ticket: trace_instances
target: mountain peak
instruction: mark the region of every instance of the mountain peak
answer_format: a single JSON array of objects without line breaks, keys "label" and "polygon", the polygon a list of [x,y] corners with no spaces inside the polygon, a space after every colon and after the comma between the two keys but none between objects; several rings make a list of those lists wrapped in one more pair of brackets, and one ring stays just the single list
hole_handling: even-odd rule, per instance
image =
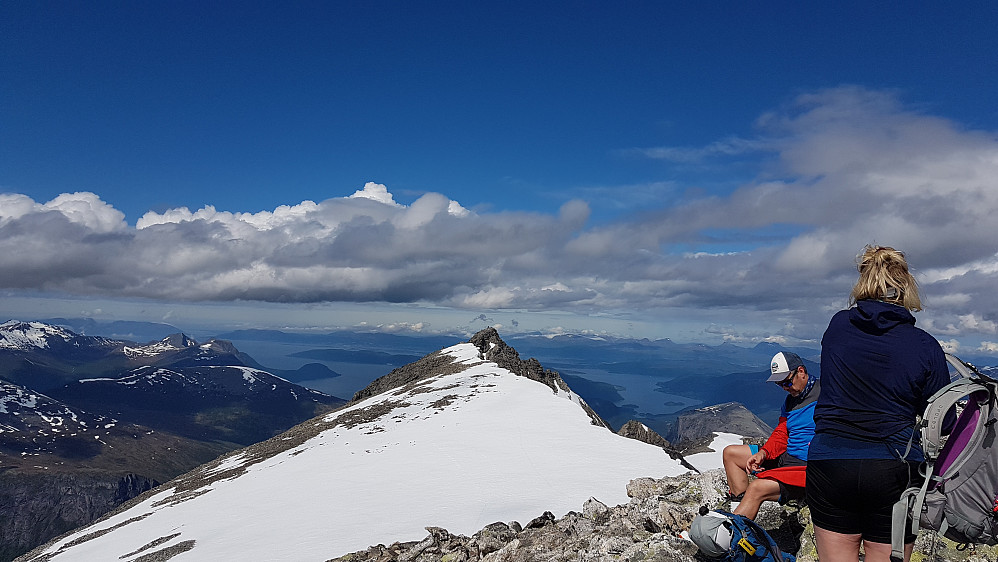
[{"label": "mountain peak", "polygon": [[[479,331],[466,342],[476,347],[480,360],[492,362],[515,375],[539,382],[549,387],[555,394],[566,393],[585,411],[595,425],[607,428],[611,427],[596,412],[570,389],[558,372],[544,368],[537,359],[532,358],[525,360],[521,359],[518,352],[503,341],[495,328],[489,327]],[[446,372],[456,372],[466,367],[454,362],[453,356],[440,352],[435,352],[417,361],[396,369],[376,380],[353,396],[352,402],[356,402],[396,388],[400,388],[420,380]]]},{"label": "mountain peak", "polygon": [[0,349],[14,349],[45,348],[49,347],[49,339],[54,338],[59,338],[64,341],[68,341],[75,337],[73,333],[59,327],[39,322],[24,322],[16,320],[10,320],[0,325]]},{"label": "mountain peak", "polygon": [[497,330],[494,327],[490,326],[477,332],[468,342],[476,345],[482,353],[487,353],[493,346],[506,346],[505,342],[501,339]]},{"label": "mountain peak", "polygon": [[174,333],[162,339],[161,343],[171,347],[180,349],[190,347],[194,347],[198,345],[197,342],[189,338],[184,333]]},{"label": "mountain peak", "polygon": [[503,341],[495,328],[489,327],[480,331],[468,341],[478,348],[483,359],[494,362],[500,366],[518,375],[543,383],[556,392],[570,390],[556,371],[549,370],[542,367],[538,360],[532,358],[525,360],[521,359],[518,352]]}]

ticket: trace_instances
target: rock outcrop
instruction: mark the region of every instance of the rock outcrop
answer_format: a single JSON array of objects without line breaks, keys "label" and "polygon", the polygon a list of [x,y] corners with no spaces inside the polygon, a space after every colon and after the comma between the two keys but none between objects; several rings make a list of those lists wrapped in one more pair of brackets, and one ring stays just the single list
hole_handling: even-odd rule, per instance
[{"label": "rock outcrop", "polygon": [[[611,560],[634,562],[704,562],[708,560],[686,536],[690,525],[701,506],[726,508],[721,491],[727,489],[722,469],[716,469],[700,474],[692,473],[663,479],[643,478],[632,480],[627,487],[629,503],[611,507],[592,497],[581,508],[581,512],[570,512],[558,519],[548,511],[523,525],[516,521],[492,523],[471,536],[455,535],[440,527],[427,527],[428,534],[422,541],[376,545],[365,550],[330,559],[326,562],[457,562],[474,561],[497,562],[603,562]],[[764,502],[756,521],[769,533],[784,552],[794,555],[798,562],[818,562],[809,508],[785,508],[774,502]],[[947,540],[934,538],[934,534],[923,532],[916,543],[912,561],[955,562],[995,562],[998,558],[995,547],[976,545],[963,548]]]},{"label": "rock outcrop", "polygon": [[676,449],[664,438],[659,434],[639,421],[635,420],[629,420],[618,430],[617,434],[623,437],[633,439],[657,446],[662,448],[672,459],[677,460],[686,468],[693,471],[698,471],[695,467],[686,461],[681,451]]},{"label": "rock outcrop", "polygon": [[7,472],[0,479],[0,560],[10,560],[52,537],[93,521],[123,503],[160,484],[154,480],[132,474],[118,476],[95,470],[68,473],[31,473]]},{"label": "rock outcrop", "polygon": [[[507,345],[501,338],[495,328],[488,327],[475,334],[469,341],[479,349],[481,359],[494,362],[501,367],[517,375],[543,383],[555,392],[572,392],[556,370],[545,369],[535,357],[523,361],[515,349]],[[417,361],[396,369],[374,381],[366,387],[353,395],[351,404],[393,389],[402,387],[431,376],[460,371],[465,366],[453,364],[450,358],[437,352],[426,356]],[[611,427],[599,415],[579,397],[577,401],[589,416],[593,424],[607,428]]]},{"label": "rock outcrop", "polygon": [[[428,536],[421,541],[373,546],[367,550],[335,558],[329,562],[393,562],[397,561],[456,562],[479,560],[494,562],[520,562],[553,561],[600,562],[608,560],[672,562],[692,562],[697,559],[697,547],[684,536],[701,505],[716,506],[721,502],[724,484],[722,471],[716,470],[703,474],[689,474],[661,479],[643,478],[631,481],[626,488],[630,500],[627,504],[611,507],[594,498],[589,499],[578,512],[571,512],[558,519],[548,511],[522,526],[519,522],[497,522],[487,526],[470,537],[452,534],[438,527],[427,527]],[[800,545],[811,545],[810,539],[801,540],[804,530],[799,512],[787,513],[774,503],[767,509],[768,525],[774,536],[789,552],[806,553]],[[798,558],[803,562],[813,562],[813,558]]]},{"label": "rock outcrop", "polygon": [[672,446],[666,439],[656,432],[642,423],[636,420],[630,420],[623,425],[617,432],[618,435],[640,441],[667,449]]}]

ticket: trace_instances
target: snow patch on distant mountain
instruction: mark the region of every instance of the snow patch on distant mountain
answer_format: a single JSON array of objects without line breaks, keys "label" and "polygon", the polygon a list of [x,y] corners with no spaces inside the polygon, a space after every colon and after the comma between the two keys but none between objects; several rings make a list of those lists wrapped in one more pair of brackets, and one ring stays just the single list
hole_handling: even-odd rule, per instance
[{"label": "snow patch on distant mountain", "polygon": [[135,554],[185,550],[184,560],[326,560],[379,543],[421,539],[426,525],[442,526],[455,533],[471,534],[494,521],[529,521],[547,511],[560,514],[579,509],[592,495],[610,506],[627,502],[626,485],[632,478],[674,476],[687,471],[658,447],[618,436],[594,423],[569,392],[560,392],[482,359],[475,345],[466,342],[440,352],[465,368],[415,381],[300,425],[286,433],[225,457],[170,483],[131,508],[68,535],[35,554],[46,560],[99,560],[130,559]]},{"label": "snow patch on distant mountain", "polygon": [[154,357],[166,352],[174,351],[179,349],[165,342],[158,342],[146,346],[134,347],[124,346],[123,351],[126,356],[134,358],[139,357]]},{"label": "snow patch on distant mountain", "polygon": [[717,432],[715,437],[708,446],[711,451],[693,454],[684,457],[687,461],[699,471],[702,472],[723,467],[722,454],[724,448],[729,445],[738,445],[743,444],[743,436],[731,433]]},{"label": "snow patch on distant mountain", "polygon": [[127,386],[135,385],[143,382],[149,385],[162,384],[175,379],[182,384],[198,384],[197,379],[187,376],[182,373],[165,368],[143,367],[138,369],[133,370],[131,374],[115,378],[99,378],[81,379],[79,383],[112,382]]},{"label": "snow patch on distant mountain", "polygon": [[23,350],[33,348],[49,348],[49,338],[56,337],[69,342],[75,335],[61,328],[39,322],[23,322],[12,320],[0,325],[0,349]]},{"label": "snow patch on distant mountain", "polygon": [[[0,415],[4,415],[6,422],[0,425],[0,433],[17,433],[22,435],[18,442],[23,448],[21,454],[34,454],[50,449],[53,437],[64,436],[74,437],[86,433],[95,434],[93,439],[100,439],[100,430],[113,428],[118,423],[115,419],[99,415],[93,415],[77,410],[47,396],[17,385],[0,381]],[[7,446],[13,448],[13,442],[8,442]]]}]

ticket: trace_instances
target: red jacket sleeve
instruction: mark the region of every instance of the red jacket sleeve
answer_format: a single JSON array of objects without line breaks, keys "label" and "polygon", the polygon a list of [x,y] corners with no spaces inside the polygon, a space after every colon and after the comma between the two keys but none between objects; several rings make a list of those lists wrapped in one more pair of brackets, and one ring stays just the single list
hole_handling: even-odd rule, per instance
[{"label": "red jacket sleeve", "polygon": [[783,453],[787,451],[788,436],[787,421],[787,417],[780,417],[778,424],[765,444],[760,448],[766,451],[767,455],[767,459],[774,459]]}]

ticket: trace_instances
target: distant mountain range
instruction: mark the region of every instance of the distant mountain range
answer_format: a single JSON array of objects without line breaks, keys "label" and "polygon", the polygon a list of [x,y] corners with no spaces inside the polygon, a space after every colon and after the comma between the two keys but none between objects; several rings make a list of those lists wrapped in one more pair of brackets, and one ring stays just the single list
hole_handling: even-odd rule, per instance
[{"label": "distant mountain range", "polygon": [[142,344],[98,336],[87,336],[47,323],[10,321],[0,324],[0,514],[0,560],[7,560],[46,539],[87,522],[133,496],[231,450],[269,438],[294,425],[345,403],[342,399],[311,390],[252,366],[253,360],[222,339],[199,343],[180,333]]},{"label": "distant mountain range", "polygon": [[[719,345],[677,343],[667,339],[656,340],[563,334],[517,333],[504,339],[526,356],[535,357],[548,368],[555,370],[613,427],[619,427],[631,419],[639,420],[662,435],[669,434],[682,411],[736,400],[769,425],[775,425],[785,393],[765,381],[772,356],[783,349],[800,354],[811,372],[820,374],[818,348],[787,347],[774,343],[762,343],[749,347],[727,343]],[[215,334],[216,339],[239,341],[240,349],[269,366],[272,360],[262,350],[277,347],[285,361],[290,355],[304,365],[295,371],[280,371],[246,361],[247,365],[258,367],[296,383],[305,381],[338,396],[348,396],[388,370],[398,368],[466,336],[337,331],[326,333],[299,333],[252,329]],[[116,323],[99,324],[89,319],[62,319],[69,324],[86,327],[88,334],[102,336],[123,331]],[[971,353],[959,353],[962,359],[972,362],[986,372],[998,364],[998,357]],[[150,323],[144,328],[167,336],[173,326]],[[365,368],[353,373],[352,365],[365,364]],[[323,386],[322,381],[344,381]],[[348,376],[334,379],[341,371]]]}]

